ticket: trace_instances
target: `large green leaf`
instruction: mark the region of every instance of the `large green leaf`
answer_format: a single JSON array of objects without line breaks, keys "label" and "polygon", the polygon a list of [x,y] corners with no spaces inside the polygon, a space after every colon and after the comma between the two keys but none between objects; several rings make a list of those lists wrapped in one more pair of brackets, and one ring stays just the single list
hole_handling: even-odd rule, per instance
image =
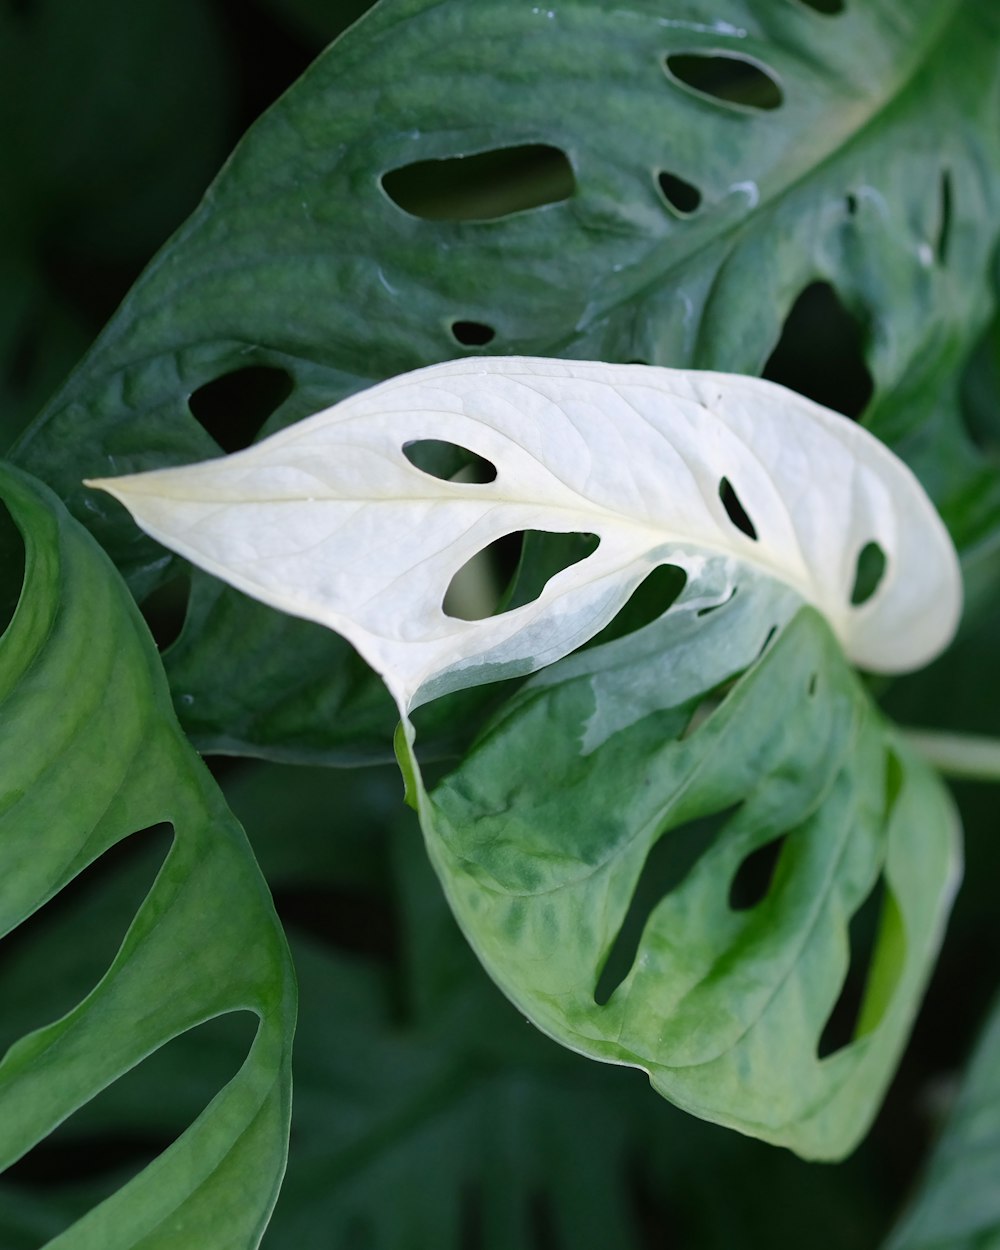
[{"label": "large green leaf", "polygon": [[996,1250],[1000,1245],[1000,1007],[994,1006],[966,1075],[961,1093],[933,1155],[925,1177],[904,1219],[886,1245],[886,1250]]},{"label": "large green leaf", "polygon": [[[704,700],[738,672],[750,614],[764,644],[775,607],[767,589],[758,584],[697,622],[697,601],[681,599],[662,619],[636,634],[559,663],[528,683],[454,773],[429,795],[417,787],[428,848],[462,928],[493,977],[542,1029],[582,1054],[644,1068],[657,1090],[695,1113],[819,1159],[841,1157],[864,1135],[895,1069],[940,940],[957,877],[957,823],[945,789],[879,716],[818,615],[803,608],[705,719]],[[825,1055],[819,1044],[849,969],[848,924],[882,883],[877,940],[865,971],[865,995],[847,1043]],[[742,901],[739,882],[769,850],[774,874]],[[601,976],[610,961],[617,967],[609,984]]]},{"label": "large green leaf", "polygon": [[[629,1250],[660,1243],[656,1231],[702,1250],[728,1250],[744,1244],[799,1250],[804,1219],[818,1224],[811,1239],[818,1250],[873,1246],[885,1216],[857,1183],[879,1158],[877,1144],[844,1169],[813,1168],[790,1155],[686,1117],[650,1094],[639,1074],[586,1061],[548,1043],[488,982],[456,928],[426,857],[413,814],[399,807],[400,781],[394,769],[337,771],[253,765],[231,769],[224,779],[227,800],[243,822],[287,926],[297,968],[301,1006],[296,1038],[296,1092],[288,1173],[263,1245],[279,1250],[367,1244],[370,1250],[456,1250],[474,1243],[491,1250]],[[198,1029],[161,1051],[168,1070],[143,1065],[62,1129],[62,1146],[81,1151],[138,1130],[149,1134],[179,1130],[217,1087],[221,1048],[230,1066],[240,1058],[234,1042]],[[0,1194],[0,1245],[21,1250],[14,1226],[49,1228],[66,1207],[79,1210],[87,1198],[79,1186],[51,1185],[42,1192],[12,1188]],[[33,950],[21,948],[0,974],[5,1001],[51,1001],[50,986],[38,980]],[[79,900],[67,925],[112,906],[118,921],[129,915],[132,863],[116,867],[99,900]],[[57,920],[43,956],[56,981],[75,967],[77,951],[63,941]]]},{"label": "large green leaf", "polygon": [[[756,371],[762,369],[798,294],[817,279],[830,282],[861,319],[875,391],[867,419],[918,470],[968,558],[995,542],[1000,514],[1000,488],[960,427],[956,369],[989,313],[988,268],[1000,201],[994,137],[1000,15],[971,0],[871,0],[830,16],[805,3],[689,0],[672,13],[650,0],[622,7],[572,0],[551,9],[522,0],[386,0],[354,26],[252,130],[191,220],[154,262],[87,358],[18,447],[17,460],[47,479],[96,532],[141,593],[164,573],[163,554],[133,531],[113,506],[84,500],[79,478],[198,459],[214,447],[187,407],[190,394],[217,377],[257,363],[287,371],[294,389],[266,426],[271,430],[390,373],[459,354],[475,322],[496,333],[486,349]],[[342,712],[346,646],[232,601],[205,613],[203,597],[177,654],[175,687],[203,745],[283,753],[307,737],[309,754],[338,758],[350,726],[323,729],[330,707]],[[517,149],[505,172],[428,165],[398,207],[380,181],[394,169],[499,149]],[[263,657],[252,710],[232,731],[228,655]],[[312,681],[328,671],[331,690],[296,707],[294,729],[268,725],[272,701]],[[700,193],[698,208],[679,217],[658,187],[664,171]],[[666,58],[689,78],[698,53],[726,72],[699,93],[665,71]],[[764,110],[741,91],[735,56],[766,69],[758,102],[781,104]],[[362,699],[368,737],[379,722]]]},{"label": "large green leaf", "polygon": [[4,730],[0,752],[0,879],[0,933],[15,929],[109,849],[130,835],[167,823],[173,834],[170,851],[112,960],[95,985],[90,978],[68,982],[59,998],[62,1015],[14,1041],[0,1063],[0,1165],[15,1161],[107,1086],[179,1034],[227,1013],[251,1012],[260,1022],[240,1068],[184,1133],[131,1181],[52,1243],[69,1247],[253,1247],[260,1239],[284,1169],[290,1096],[290,1043],[295,1011],[294,981],[284,939],[246,840],[207,772],[176,724],[154,646],[125,587],[104,554],[47,490],[5,467],[0,490],[25,542],[25,580],[18,607],[0,643],[0,687]]}]

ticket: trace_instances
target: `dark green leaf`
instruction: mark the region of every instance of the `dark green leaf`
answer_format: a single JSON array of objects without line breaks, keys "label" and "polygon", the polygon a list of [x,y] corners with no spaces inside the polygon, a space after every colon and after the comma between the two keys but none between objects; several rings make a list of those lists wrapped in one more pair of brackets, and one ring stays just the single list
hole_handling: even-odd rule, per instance
[{"label": "dark green leaf", "polygon": [[[676,19],[651,0],[624,9],[578,0],[551,9],[520,0],[386,0],[351,29],[249,133],[196,214],[150,267],[94,349],[19,446],[16,458],[52,483],[107,546],[140,594],[165,573],[163,557],[111,503],[84,502],[79,479],[204,458],[215,446],[187,408],[191,393],[222,375],[256,364],[286,370],[295,389],[263,428],[271,430],[388,374],[471,351],[563,355],[760,372],[801,292],[819,282],[833,289],[857,325],[875,392],[865,419],[919,471],[966,555],[985,548],[1000,526],[1000,486],[961,427],[955,373],[989,313],[988,262],[1000,215],[995,116],[1000,16],[972,0],[871,0],[832,16],[806,5],[700,4]],[[268,651],[251,706],[235,731],[224,724],[232,708],[214,684],[221,644],[241,646],[237,607],[229,631],[188,632],[173,681],[194,697],[202,739],[229,737],[229,749],[280,753],[267,725],[274,693],[329,681],[330,691],[298,705],[287,753],[326,741],[327,758],[338,758],[351,721],[342,717],[335,733],[323,719],[340,701],[348,652],[332,640],[323,654],[246,615],[249,647]],[[458,158],[551,149],[571,166],[576,188],[546,182],[545,206],[514,213],[525,171],[498,159],[446,220],[403,210],[381,186],[385,176],[414,166],[425,181]],[[756,65],[780,90],[780,107],[756,108],[736,76],[704,78],[698,91],[667,74],[667,57]],[[857,348],[832,334],[824,341],[831,376],[857,373]],[[702,198],[678,215],[663,189],[662,174],[681,180]]]}]

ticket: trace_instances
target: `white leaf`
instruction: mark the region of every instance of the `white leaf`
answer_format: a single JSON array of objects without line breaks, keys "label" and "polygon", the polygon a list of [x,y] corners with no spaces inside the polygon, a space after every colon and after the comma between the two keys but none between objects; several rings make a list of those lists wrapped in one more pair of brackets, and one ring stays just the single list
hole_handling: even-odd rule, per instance
[{"label": "white leaf", "polygon": [[[940,519],[908,468],[862,427],[779,386],[755,378],[650,367],[526,358],[479,358],[437,365],[379,384],[242,452],[205,463],[90,483],[114,494],[149,534],[194,563],[277,609],[325,624],[345,636],[384,678],[403,712],[449,689],[540,668],[572,651],[606,625],[653,566],[670,560],[695,584],[706,555],[730,557],[734,587],[748,565],[787,584],[825,615],[853,663],[872,670],[898,673],[927,663],[951,640],[961,610],[961,582],[956,555]],[[595,553],[552,578],[537,601],[479,622],[453,619],[441,607],[453,575],[492,540],[527,529],[598,534]],[[457,444],[494,464],[498,475],[487,485],[443,481],[414,467],[403,453],[407,443],[431,439]],[[876,592],[860,606],[850,604],[859,553],[870,542],[881,548],[887,564]],[[753,524],[756,540],[739,530],[719,497],[722,479],[728,480]]]}]

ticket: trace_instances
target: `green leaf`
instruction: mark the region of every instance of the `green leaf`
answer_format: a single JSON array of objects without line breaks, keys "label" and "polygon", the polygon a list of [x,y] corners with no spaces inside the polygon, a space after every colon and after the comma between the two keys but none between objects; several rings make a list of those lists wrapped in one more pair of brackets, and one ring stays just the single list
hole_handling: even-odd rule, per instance
[{"label": "green leaf", "polygon": [[884,1250],[995,1250],[1000,1244],[1000,1131],[1000,1006],[994,1006],[973,1056],[963,1087],[931,1159],[926,1175],[905,1217],[887,1242]]},{"label": "green leaf", "polygon": [[[383,675],[403,718],[399,758],[434,861],[464,932],[500,987],[549,1035],[590,1057],[642,1067],[660,1092],[692,1112],[819,1159],[843,1156],[866,1130],[894,1071],[939,944],[958,874],[958,822],[942,784],[882,719],[843,654],[891,672],[928,660],[951,639],[961,598],[956,561],[940,521],[907,469],[861,428],[768,382],[718,374],[517,358],[441,365],[382,384],[230,458],[94,483],[121,499],[149,534],[259,599],[342,632]],[[597,548],[553,577],[537,597],[482,620],[458,620],[446,610],[448,581],[488,543],[519,528],[595,534]],[[437,694],[552,665],[507,701],[457,771],[428,798],[413,754],[409,711]],[[879,886],[885,891],[861,1004],[847,1043],[826,1054],[823,1038],[850,966],[849,925]],[[649,626],[553,665],[603,629],[652,570],[669,562],[688,578],[676,601]],[[483,484],[444,480],[411,464],[408,448],[431,439],[469,450],[493,472]],[[768,848],[779,866],[746,901],[742,877]],[[660,849],[678,848],[661,879],[646,880]],[[879,551],[879,581],[866,587],[865,554]]]},{"label": "green leaf", "polygon": [[296,997],[288,953],[267,892],[239,826],[175,722],[156,652],[131,598],[104,554],[46,490],[6,467],[0,475],[0,489],[25,544],[25,582],[17,610],[0,643],[0,693],[5,714],[0,758],[0,859],[0,933],[15,929],[109,849],[131,835],[165,823],[173,830],[171,849],[115,956],[98,981],[80,981],[62,1016],[14,1041],[0,1063],[0,1165],[13,1163],[101,1091],[174,1037],[228,1012],[251,1012],[260,1023],[239,1070],[184,1133],[140,1174],[51,1243],[63,1247],[256,1246],[265,1225],[284,1169],[289,1109],[290,1047]]},{"label": "green leaf", "polygon": [[[814,282],[829,282],[859,321],[875,393],[865,419],[920,473],[966,558],[987,552],[1000,530],[1000,485],[963,432],[956,372],[989,314],[988,263],[1000,218],[1000,160],[994,140],[1000,15],[973,0],[869,0],[831,17],[806,4],[695,3],[673,16],[652,0],[616,8],[590,0],[569,0],[551,9],[522,0],[385,0],[333,46],[247,136],[196,214],[154,262],[89,355],[17,448],[17,460],[48,480],[100,537],[141,594],[164,573],[162,555],[109,506],[85,501],[78,479],[204,458],[213,444],[188,410],[188,396],[218,377],[257,363],[287,371],[294,391],[264,427],[270,431],[389,374],[468,351],[463,339],[495,332],[485,350],[626,360],[753,373],[763,369],[799,294]],[[248,648],[266,654],[267,679],[248,695],[260,701],[228,749],[256,750],[275,692],[327,679],[336,687],[349,652],[331,639],[302,653],[294,627],[286,638],[248,609]],[[200,630],[193,620],[175,688],[193,696],[199,735],[224,735],[231,706],[214,675],[241,631]],[[320,743],[334,693],[300,707],[289,750],[302,735]],[[752,94],[739,102],[749,62],[780,107],[761,110]],[[660,173],[688,186],[688,209],[671,208]],[[692,78],[692,59],[700,53],[722,74]],[[340,751],[343,721],[328,743],[331,759]]]},{"label": "green leaf", "polygon": [[[771,588],[757,583],[697,623],[697,601],[680,600],[661,620],[634,635],[563,661],[528,682],[453,774],[419,802],[428,848],[462,928],[496,982],[545,1032],[584,1055],[643,1068],[656,1089],[691,1112],[815,1158],[839,1158],[865,1133],[893,1073],[936,954],[958,874],[958,822],[943,786],[879,716],[818,614],[802,608],[718,704],[704,700],[743,668],[749,613],[758,644],[766,644],[769,621],[780,620]],[[877,940],[867,968],[850,969],[866,983],[848,1044],[821,1058],[818,1047],[849,968],[849,923],[881,882],[884,889]],[[741,899],[739,881],[769,850],[774,874]],[[612,959],[618,963],[609,985],[601,976]]]}]

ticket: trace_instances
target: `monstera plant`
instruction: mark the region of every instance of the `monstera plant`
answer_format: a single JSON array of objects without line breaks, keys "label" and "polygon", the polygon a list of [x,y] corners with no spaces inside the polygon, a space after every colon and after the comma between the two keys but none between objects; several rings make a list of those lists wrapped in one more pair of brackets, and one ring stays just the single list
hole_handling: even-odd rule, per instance
[{"label": "monstera plant", "polygon": [[[574,0],[548,8],[514,0],[380,0],[253,125],[191,217],[154,258],[89,351],[12,447],[0,479],[9,624],[1,639],[0,844],[5,1057],[0,1064],[0,1135],[13,1180],[0,1186],[3,1245],[84,1247],[400,1246],[647,1245],[630,1186],[711,1173],[730,1146],[690,1118],[669,1121],[681,1145],[667,1158],[655,1093],[556,1048],[646,1072],[655,1092],[695,1116],[818,1161],[843,1159],[868,1131],[897,1068],[938,956],[961,873],[960,818],[940,773],[1000,777],[997,744],[951,733],[950,683],[906,676],[989,628],[1000,594],[995,283],[1000,194],[1000,12],[970,0],[636,0],[625,8]],[[1000,1207],[991,1177],[1000,1054],[993,1023],[921,1194],[889,1239],[893,1250],[977,1247],[1000,1235]],[[396,912],[405,990],[294,935],[291,953],[268,892],[319,881],[381,889]],[[98,1186],[78,1181],[39,1201],[17,1169],[86,1118],[98,1133],[155,1128],[157,1146]],[[181,634],[159,653],[142,618],[193,565]],[[487,974],[543,1035],[526,1041],[456,935],[441,896]],[[269,772],[210,775],[197,753],[269,760]],[[912,733],[888,713],[937,688],[937,712]],[[424,840],[379,778],[395,753]],[[300,1129],[282,1204],[265,1234],[286,1165],[293,1068]],[[233,377],[251,411],[205,415]],[[298,830],[313,785],[322,796],[323,839]],[[739,1245],[719,1230],[684,1245]],[[293,1063],[297,973],[304,1017]],[[870,953],[855,950],[859,916],[870,929]],[[372,923],[346,908],[345,931]]]}]

